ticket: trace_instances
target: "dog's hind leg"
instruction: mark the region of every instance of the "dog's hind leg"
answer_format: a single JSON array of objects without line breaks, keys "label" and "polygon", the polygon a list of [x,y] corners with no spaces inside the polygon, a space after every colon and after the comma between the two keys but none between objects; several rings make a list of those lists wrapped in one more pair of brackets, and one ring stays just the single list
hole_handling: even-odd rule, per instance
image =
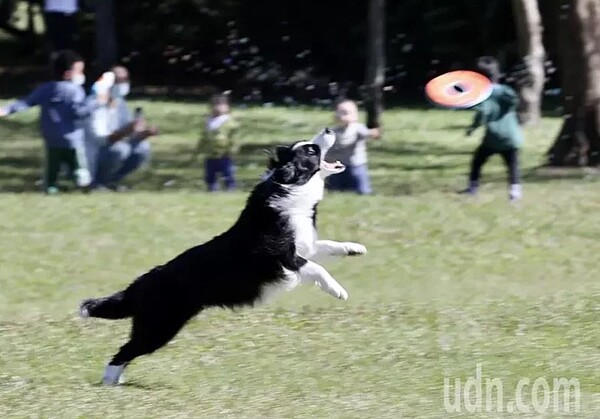
[{"label": "dog's hind leg", "polygon": [[348,294],[346,290],[331,276],[327,270],[315,262],[307,261],[299,270],[298,272],[302,281],[306,283],[315,283],[327,293],[335,297],[343,300],[347,300]]},{"label": "dog's hind leg", "polygon": [[365,246],[357,243],[349,242],[339,242],[328,240],[317,240],[314,244],[314,252],[310,259],[320,261],[333,256],[350,256],[363,255],[367,253],[367,250]]},{"label": "dog's hind leg", "polygon": [[179,316],[164,317],[164,313],[158,313],[150,315],[143,315],[134,317],[132,326],[131,339],[124,345],[120,349],[107,366],[103,378],[103,384],[108,385],[117,385],[123,382],[122,372],[132,360],[142,355],[149,354],[157,350],[169,342],[179,331],[185,324],[190,317],[181,315]]}]

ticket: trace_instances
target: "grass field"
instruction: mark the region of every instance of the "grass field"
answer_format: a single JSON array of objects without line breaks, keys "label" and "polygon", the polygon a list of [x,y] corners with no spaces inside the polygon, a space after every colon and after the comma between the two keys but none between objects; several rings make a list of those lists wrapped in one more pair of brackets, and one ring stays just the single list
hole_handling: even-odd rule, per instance
[{"label": "grass field", "polygon": [[[522,160],[525,177],[525,199],[517,206],[508,204],[503,169],[497,157],[485,169],[485,182],[480,199],[468,200],[453,193],[461,187],[476,138],[465,139],[462,134],[470,113],[398,109],[385,114],[385,140],[372,146],[370,154],[375,197],[328,194],[320,208],[320,233],[322,237],[363,242],[370,250],[366,257],[327,264],[329,271],[349,290],[350,300],[340,303],[315,288],[301,288],[257,309],[234,312],[211,310],[194,319],[171,344],[152,356],[138,359],[127,371],[128,385],[108,389],[97,385],[106,362],[127,337],[129,323],[78,319],[76,311],[80,299],[116,291],[147,269],[226,229],[237,217],[247,193],[203,194],[201,165],[187,162],[204,110],[203,105],[142,102],[147,114],[160,125],[164,134],[156,139],[153,165],[130,180],[134,191],[124,194],[67,194],[47,198],[35,190],[42,158],[32,113],[0,121],[0,312],[0,418],[164,418],[168,417],[293,418],[600,417],[600,290],[598,265],[600,221],[599,177],[595,172],[575,171],[555,178],[536,170],[561,121],[550,118],[529,131]],[[246,191],[263,171],[265,145],[308,137],[331,120],[328,111],[255,108],[237,111],[245,130],[239,175]],[[503,383],[503,410],[510,409],[520,379],[530,379],[521,396],[530,413],[494,412],[448,413],[444,403],[444,381],[474,377],[479,364],[484,378],[497,378]],[[535,412],[532,396],[544,397],[531,389],[538,376],[552,384],[554,378],[576,378],[580,384],[580,411],[567,413],[550,403],[545,413]]]}]

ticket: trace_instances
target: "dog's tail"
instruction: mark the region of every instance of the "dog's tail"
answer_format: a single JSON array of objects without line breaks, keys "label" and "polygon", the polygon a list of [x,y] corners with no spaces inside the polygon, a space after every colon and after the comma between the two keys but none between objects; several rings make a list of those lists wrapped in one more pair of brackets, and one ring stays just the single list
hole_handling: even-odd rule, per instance
[{"label": "dog's tail", "polygon": [[81,303],[79,308],[80,316],[85,318],[90,317],[94,317],[106,319],[122,319],[130,317],[133,315],[132,305],[124,290],[111,295],[103,298],[89,299],[85,300]]}]

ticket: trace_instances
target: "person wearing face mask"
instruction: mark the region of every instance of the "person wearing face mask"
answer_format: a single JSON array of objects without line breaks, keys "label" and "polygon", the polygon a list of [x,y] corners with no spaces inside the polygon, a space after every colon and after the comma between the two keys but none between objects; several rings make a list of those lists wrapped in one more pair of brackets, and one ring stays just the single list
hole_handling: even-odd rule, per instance
[{"label": "person wearing face mask", "polygon": [[115,81],[109,90],[109,99],[106,105],[99,108],[91,114],[86,127],[86,151],[93,175],[93,186],[98,189],[109,190],[121,190],[125,188],[119,185],[123,178],[137,169],[150,158],[150,150],[149,137],[157,134],[158,130],[154,127],[148,126],[140,111],[133,115],[126,103],[125,98],[129,93],[130,87],[128,70],[124,67],[117,66],[112,69]]},{"label": "person wearing face mask", "polygon": [[79,188],[87,189],[91,181],[91,177],[87,164],[84,147],[84,122],[86,118],[104,103],[107,99],[106,95],[98,95],[92,100],[87,100],[82,85],[86,82],[84,73],[85,65],[81,56],[72,50],[65,50],[57,53],[53,61],[54,81],[44,83],[31,92],[27,97],[12,103],[4,108],[0,108],[0,117],[23,111],[35,106],[40,106],[40,128],[45,143],[46,159],[44,182],[45,192],[51,195],[58,193],[57,182],[61,167],[66,165],[69,174]]}]

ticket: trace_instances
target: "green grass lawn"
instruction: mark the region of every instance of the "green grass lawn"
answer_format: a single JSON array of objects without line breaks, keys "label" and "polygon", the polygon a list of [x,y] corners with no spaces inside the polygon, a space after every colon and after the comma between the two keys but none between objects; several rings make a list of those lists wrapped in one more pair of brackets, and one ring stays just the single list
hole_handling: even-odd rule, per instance
[{"label": "green grass lawn", "polygon": [[[522,158],[525,198],[518,206],[508,204],[504,170],[496,157],[485,168],[485,182],[479,199],[471,200],[453,194],[464,185],[470,154],[478,140],[461,135],[471,113],[427,110],[393,110],[385,114],[385,139],[371,147],[370,162],[376,196],[328,194],[320,208],[320,236],[364,243],[370,251],[367,256],[328,263],[326,268],[350,291],[347,303],[335,300],[312,286],[299,289],[261,307],[233,312],[211,309],[192,321],[168,346],[151,356],[138,359],[127,371],[127,386],[107,389],[98,385],[105,364],[127,337],[128,321],[79,320],[76,309],[81,299],[117,291],[147,269],[228,228],[242,209],[247,191],[264,169],[264,147],[308,137],[332,120],[328,111],[255,108],[235,111],[245,128],[238,172],[245,192],[209,195],[203,192],[201,165],[187,162],[196,139],[205,105],[141,102],[150,118],[162,127],[163,135],[153,140],[155,152],[151,167],[130,179],[132,193],[42,196],[35,185],[41,166],[41,144],[34,124],[35,112],[0,121],[0,195],[0,418],[44,417],[53,418],[164,418],[168,417],[291,418],[600,417],[600,300],[599,265],[600,201],[598,175],[587,171],[568,172],[556,180],[537,169],[561,122],[547,118],[539,127],[529,129]],[[504,405],[515,400],[515,390],[521,378],[530,379],[522,398],[530,413],[501,412],[447,413],[444,402],[444,381],[473,377],[479,364],[484,378],[498,378],[503,383]],[[552,384],[554,377],[579,379],[581,412],[553,411],[552,401],[544,414],[532,411],[532,383],[540,376]]]}]

